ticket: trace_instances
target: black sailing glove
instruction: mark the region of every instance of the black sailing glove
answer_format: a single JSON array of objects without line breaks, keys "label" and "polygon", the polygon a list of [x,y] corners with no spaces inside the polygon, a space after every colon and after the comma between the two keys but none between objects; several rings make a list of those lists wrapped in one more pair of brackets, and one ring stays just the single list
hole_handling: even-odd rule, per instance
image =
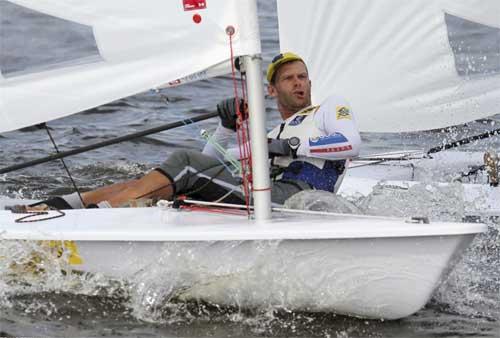
[{"label": "black sailing glove", "polygon": [[[238,120],[236,105],[236,98],[231,98],[221,101],[217,106],[217,110],[223,127],[236,131],[237,127],[237,118]],[[238,98],[240,111],[244,119],[246,119],[247,115],[245,108],[246,108],[243,100]]]}]

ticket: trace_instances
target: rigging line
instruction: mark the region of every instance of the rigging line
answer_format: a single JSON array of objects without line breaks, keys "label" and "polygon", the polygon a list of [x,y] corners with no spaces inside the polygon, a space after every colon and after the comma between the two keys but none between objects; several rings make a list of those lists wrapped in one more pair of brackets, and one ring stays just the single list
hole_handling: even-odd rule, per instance
[{"label": "rigging line", "polygon": [[353,166],[349,168],[356,168],[375,165],[388,162],[399,162],[411,160],[417,160],[422,159],[427,157],[423,154],[419,157],[415,157],[413,153],[411,154],[405,154],[398,157],[360,157],[353,159],[356,161],[367,162],[369,163],[365,163],[357,164],[353,163]]},{"label": "rigging line", "polygon": [[[62,217],[66,215],[63,211],[56,209],[51,210],[57,213],[55,214],[57,215],[49,216],[49,211],[26,211],[21,213],[27,213],[28,215],[23,216],[17,219],[15,219],[15,223],[31,223],[44,221],[58,218]],[[47,215],[47,217],[41,218],[37,218],[40,216],[45,216],[43,215]]]},{"label": "rigging line", "polygon": [[126,135],[86,146],[52,155],[46,157],[7,167],[0,169],[0,174],[8,173],[13,171],[30,167],[44,163],[93,150],[126,141],[156,133],[172,129],[208,119],[218,116],[218,112],[212,112],[180,121],[173,122],[149,129]]},{"label": "rigging line", "polygon": [[[367,163],[363,163],[363,165],[367,165],[376,164],[383,162],[394,162],[412,160],[419,160],[425,158],[423,157],[416,157],[402,156],[397,158],[389,157],[373,157],[353,158],[354,161],[365,162],[369,162]],[[374,162],[375,163],[370,163],[370,162]]]},{"label": "rigging line", "polygon": [[371,157],[357,157],[352,159],[354,160],[364,162],[369,162],[373,161],[378,163],[381,162],[399,161],[414,160],[419,160],[425,158],[426,158],[424,154],[421,155],[423,156],[415,156],[412,154],[408,154],[410,155],[403,155],[395,157],[391,156],[392,157],[376,157],[378,156]]},{"label": "rigging line", "polygon": [[[206,141],[209,144],[215,149],[215,156],[218,161],[230,172],[233,177],[241,176],[242,172],[241,163],[230,154],[222,145],[218,143],[214,136],[212,136],[205,130],[201,130],[201,135]],[[227,162],[224,160],[226,158]]]},{"label": "rigging line", "polygon": [[353,169],[363,167],[375,165],[386,162],[384,161],[386,160],[377,160],[379,161],[374,161],[369,163],[359,164],[353,164],[353,166],[349,166],[348,169]]},{"label": "rigging line", "polygon": [[494,136],[500,135],[500,128],[481,134],[472,136],[459,140],[442,145],[434,147],[428,150],[426,153],[428,155],[453,148],[455,148],[463,145],[468,144],[474,141],[485,139]]},{"label": "rigging line", "polygon": [[[252,163],[252,155],[250,143],[249,115],[248,107],[247,109],[247,114],[246,119],[242,120],[242,131],[245,136],[244,150],[245,160],[247,165],[249,188],[251,187],[253,191]],[[246,73],[241,71],[241,84],[242,94],[245,102],[247,102],[248,97],[247,96],[246,85],[245,87],[246,79]],[[249,200],[248,204],[251,205],[253,202],[253,195],[249,190]]]},{"label": "rigging line", "polygon": [[474,175],[475,175],[479,174],[477,173],[486,169],[486,165],[481,165],[476,167],[475,167],[470,170],[467,172],[462,172],[459,177],[462,178],[468,177]]},{"label": "rigging line", "polygon": [[[482,134],[476,135],[471,136],[466,138],[430,148],[429,150],[425,152],[421,158],[429,158],[429,155],[454,148],[471,143],[471,142],[488,138],[500,135],[500,128]],[[367,157],[363,158],[359,158],[359,160],[366,161],[374,161],[376,162],[363,164],[358,166],[368,166],[386,162],[391,161],[403,161],[415,159],[421,159],[419,158],[414,158],[410,157],[414,154],[408,154],[408,156],[401,156],[398,158],[391,157],[387,158],[380,157],[380,158],[375,157],[371,158]]]},{"label": "rigging line", "polygon": [[[75,182],[63,158],[60,159],[60,160],[65,170],[68,175],[71,182],[83,206],[87,206],[86,205],[81,195],[80,191]],[[52,136],[48,127],[45,122],[41,124],[45,129],[57,153],[59,154],[60,152],[56,143]]]},{"label": "rigging line", "polygon": [[377,160],[394,160],[409,159],[407,158],[414,159],[422,159],[425,155],[425,150],[412,150],[408,151],[402,150],[403,151],[394,152],[374,153],[363,155],[356,157],[356,160],[364,161]]},{"label": "rigging line", "polygon": [[237,139],[239,147],[240,159],[242,169],[243,187],[248,216],[251,212],[250,207],[251,161],[251,154],[248,146],[248,137],[245,132],[244,112],[241,112],[238,95],[238,89],[235,66],[233,42],[233,36],[235,32],[235,28],[229,25],[226,29],[226,33],[229,38],[229,45],[231,65],[231,77],[232,75],[235,102],[237,117],[237,124],[236,128],[237,134]]}]

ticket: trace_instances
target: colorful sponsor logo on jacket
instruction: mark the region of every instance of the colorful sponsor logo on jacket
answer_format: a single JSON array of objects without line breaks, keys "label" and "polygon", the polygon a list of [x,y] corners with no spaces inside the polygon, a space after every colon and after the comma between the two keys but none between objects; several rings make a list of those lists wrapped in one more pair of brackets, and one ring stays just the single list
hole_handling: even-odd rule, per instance
[{"label": "colorful sponsor logo on jacket", "polygon": [[321,146],[335,144],[341,143],[348,142],[347,138],[342,134],[340,133],[334,133],[334,134],[323,136],[311,138],[309,140],[309,144],[311,147],[316,146]]},{"label": "colorful sponsor logo on jacket", "polygon": [[334,134],[312,138],[309,139],[310,153],[326,153],[347,151],[352,150],[352,145],[348,144],[348,140],[342,133],[334,133]]},{"label": "colorful sponsor logo on jacket", "polygon": [[309,115],[310,113],[314,113],[320,108],[319,104],[318,106],[312,106],[305,108],[297,113],[297,115]]},{"label": "colorful sponsor logo on jacket", "polygon": [[351,120],[352,118],[349,107],[345,106],[337,106],[336,109],[336,119],[339,120],[344,119]]},{"label": "colorful sponsor logo on jacket", "polygon": [[352,145],[344,145],[346,146],[332,147],[323,148],[315,149],[310,149],[311,153],[323,153],[342,152],[352,150]]},{"label": "colorful sponsor logo on jacket", "polygon": [[288,126],[295,126],[300,125],[307,116],[308,115],[298,115],[300,116],[296,116],[293,120],[288,123]]}]

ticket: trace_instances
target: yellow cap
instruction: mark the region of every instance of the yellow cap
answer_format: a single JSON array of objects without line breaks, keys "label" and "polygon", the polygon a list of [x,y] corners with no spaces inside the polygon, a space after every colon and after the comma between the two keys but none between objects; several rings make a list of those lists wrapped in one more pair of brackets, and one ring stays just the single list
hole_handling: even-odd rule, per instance
[{"label": "yellow cap", "polygon": [[282,64],[293,61],[300,61],[304,62],[301,57],[295,54],[290,52],[285,52],[287,53],[281,53],[277,55],[273,58],[271,63],[269,64],[267,72],[267,79],[270,84],[275,73],[279,68]]}]

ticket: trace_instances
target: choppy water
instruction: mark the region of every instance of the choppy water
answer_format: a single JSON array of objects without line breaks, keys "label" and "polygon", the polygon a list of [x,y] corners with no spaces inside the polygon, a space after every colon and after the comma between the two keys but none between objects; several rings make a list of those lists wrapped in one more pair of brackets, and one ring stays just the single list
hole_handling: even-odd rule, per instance
[{"label": "choppy water", "polygon": [[[363,320],[328,314],[297,313],[271,308],[254,312],[233,308],[220,308],[207,304],[176,304],[168,301],[169,290],[160,283],[170,277],[154,269],[132,281],[112,281],[103,276],[62,275],[58,261],[45,267],[46,273],[38,276],[35,284],[28,275],[21,280],[8,274],[6,266],[0,266],[0,336],[194,336],[279,337],[300,336],[343,337],[438,337],[475,336],[500,337],[500,246],[499,223],[489,223],[489,232],[479,236],[445,284],[441,286],[425,309],[406,319],[388,322]],[[232,84],[229,78],[222,77],[163,91],[169,103],[155,93],[146,93],[127,98],[77,115],[48,123],[61,150],[67,150],[213,110],[216,103],[232,94]],[[79,187],[87,189],[133,177],[160,163],[175,149],[200,149],[203,143],[197,135],[200,128],[213,128],[218,121],[212,120],[67,158],[67,163]],[[343,207],[349,210],[381,214],[403,215],[424,209],[436,220],[458,220],[462,218],[458,186],[430,189],[418,186],[407,191],[382,189],[363,200],[338,202],[330,196],[309,196],[301,201],[303,207],[329,209]],[[55,162],[0,176],[0,196],[38,198],[71,192],[69,181],[59,163]],[[459,127],[447,132],[437,132],[398,134],[363,134],[363,152],[367,153],[405,148],[426,148],[461,137],[497,128],[500,120],[496,118]],[[0,134],[0,155],[2,167],[44,156],[53,152],[45,131],[25,130]],[[265,64],[278,50],[277,24],[274,1],[259,1]],[[0,256],[7,254],[21,261],[30,251],[26,245],[0,243]],[[499,139],[491,139],[466,146],[464,150],[475,151],[500,148]],[[278,121],[278,115],[272,100],[266,100],[269,122]],[[26,30],[36,30],[37,22],[22,17]],[[17,39],[14,30],[1,38]],[[166,252],[159,252],[159,259],[165,258]],[[0,19],[6,21],[5,10]],[[12,21],[14,13],[6,18]]]}]

